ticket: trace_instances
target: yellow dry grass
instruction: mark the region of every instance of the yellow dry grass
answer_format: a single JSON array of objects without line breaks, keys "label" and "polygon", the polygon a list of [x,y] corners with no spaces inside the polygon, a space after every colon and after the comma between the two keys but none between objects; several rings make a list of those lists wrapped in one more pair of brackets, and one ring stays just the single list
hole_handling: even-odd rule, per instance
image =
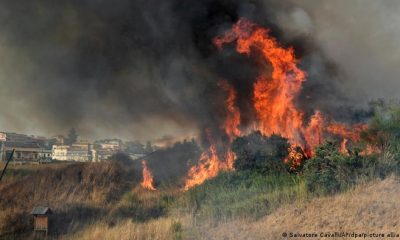
[{"label": "yellow dry grass", "polygon": [[[310,202],[300,202],[282,207],[270,215],[263,218],[257,221],[251,222],[243,220],[238,220],[220,225],[210,229],[203,229],[205,239],[272,239],[283,239],[282,232],[293,233],[310,233],[333,232],[384,233],[396,232],[400,234],[400,180],[393,176],[386,179],[372,183],[357,186],[355,189],[339,195],[315,199]],[[323,239],[319,237],[315,238],[294,238],[297,239]],[[337,239],[355,239],[353,238],[334,238]]]},{"label": "yellow dry grass", "polygon": [[61,239],[66,240],[70,240],[74,239],[89,240],[101,239],[114,240],[159,240],[172,239],[176,236],[173,230],[172,225],[177,222],[182,222],[176,219],[170,217],[168,218],[162,218],[151,220],[147,222],[143,223],[136,223],[130,220],[127,220],[119,223],[114,226],[110,226],[105,223],[100,223],[94,224],[90,226],[84,230],[73,235],[68,235]]},{"label": "yellow dry grass", "polygon": [[[298,202],[281,207],[270,215],[256,221],[244,220],[237,220],[217,225],[209,224],[194,227],[189,217],[167,217],[151,220],[145,223],[135,223],[129,220],[121,222],[112,227],[104,223],[97,223],[76,234],[63,239],[82,239],[86,240],[97,239],[130,239],[134,240],[161,239],[174,239],[174,233],[171,226],[176,222],[182,223],[184,234],[182,235],[183,239],[210,239],[239,240],[244,239],[248,240],[265,239],[271,240],[278,239],[283,239],[282,232],[305,233],[338,232],[377,233],[385,233],[396,232],[400,234],[400,207],[398,203],[400,196],[400,179],[393,176],[383,180],[378,180],[372,183],[360,185],[354,189],[339,195]],[[326,239],[328,238],[289,238],[287,239]],[[338,239],[355,239],[353,238],[334,238]],[[386,238],[368,238],[372,239],[388,239]]]}]

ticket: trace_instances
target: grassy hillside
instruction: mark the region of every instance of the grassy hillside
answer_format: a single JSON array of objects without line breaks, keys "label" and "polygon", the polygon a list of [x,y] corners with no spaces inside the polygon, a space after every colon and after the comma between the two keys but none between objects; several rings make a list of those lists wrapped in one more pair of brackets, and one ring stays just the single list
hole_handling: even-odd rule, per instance
[{"label": "grassy hillside", "polygon": [[397,201],[400,197],[400,180],[396,177],[392,176],[384,180],[378,180],[374,182],[360,185],[349,191],[338,195],[314,199],[310,202],[302,201],[280,208],[271,214],[256,221],[252,221],[238,220],[223,224],[213,228],[209,228],[204,232],[207,239],[267,239],[281,239],[282,232],[315,232],[330,231],[367,232],[386,233],[395,232],[400,233],[400,206]]},{"label": "grassy hillside", "polygon": [[[400,171],[400,110],[395,117],[378,119],[363,136],[363,144],[353,146],[345,152],[340,151],[338,142],[329,141],[316,148],[313,158],[302,161],[293,168],[282,160],[287,151],[287,141],[279,136],[267,137],[258,132],[236,138],[232,148],[237,157],[234,171],[222,172],[216,177],[185,192],[181,189],[189,166],[182,163],[188,157],[199,153],[194,143],[176,145],[171,149],[149,158],[149,166],[154,172],[157,191],[145,190],[139,186],[142,176],[140,162],[121,156],[115,156],[116,161],[97,163],[55,164],[35,166],[11,166],[0,185],[0,239],[33,239],[33,224],[30,212],[34,206],[48,206],[55,212],[50,217],[49,239],[232,239],[281,239],[282,232],[325,231],[400,231],[400,209],[397,203],[400,196],[400,186],[398,178]],[[365,154],[367,145],[376,151],[372,154]],[[173,170],[162,170],[169,168],[168,164],[174,165]],[[167,159],[162,162],[163,155]]]},{"label": "grassy hillside", "polygon": [[74,164],[70,165],[59,164],[48,167],[44,166],[38,167],[37,166],[10,168],[4,179],[0,184],[0,237],[13,239],[14,235],[27,237],[32,231],[32,218],[29,213],[34,206],[48,206],[52,208],[55,213],[51,218],[51,234],[55,236],[61,234],[68,232],[73,232],[85,227],[86,224],[95,219],[103,216],[107,216],[111,219],[110,213],[123,194],[131,188],[138,179],[138,174],[129,171],[119,163],[112,162],[107,163]]},{"label": "grassy hillside", "polygon": [[68,235],[63,239],[97,239],[102,238],[111,239],[213,239],[239,240],[244,239],[282,239],[282,232],[304,232],[339,231],[374,232],[381,233],[400,232],[400,209],[398,202],[400,195],[400,180],[396,177],[392,176],[384,180],[379,180],[359,185],[343,193],[333,196],[314,198],[310,200],[302,199],[292,199],[290,204],[284,204],[267,215],[260,218],[238,217],[217,221],[215,219],[197,222],[188,214],[179,215],[173,214],[144,222],[139,222],[124,220],[114,226],[110,226],[101,222],[91,225],[87,228],[73,235]]},{"label": "grassy hillside", "polygon": [[266,239],[280,239],[281,232],[298,231],[361,231],[365,230],[400,231],[400,209],[396,201],[400,196],[400,184],[397,177],[392,176],[384,180],[375,180],[350,187],[335,195],[328,194],[322,197],[318,194],[308,191],[305,176],[289,174],[266,175],[252,171],[240,171],[224,173],[187,192],[182,192],[179,186],[161,188],[156,191],[143,190],[139,185],[141,174],[130,167],[116,162],[50,166],[17,167],[8,173],[7,180],[0,183],[0,239],[32,239],[32,219],[29,213],[33,206],[40,205],[50,206],[54,212],[50,219],[50,239]]}]

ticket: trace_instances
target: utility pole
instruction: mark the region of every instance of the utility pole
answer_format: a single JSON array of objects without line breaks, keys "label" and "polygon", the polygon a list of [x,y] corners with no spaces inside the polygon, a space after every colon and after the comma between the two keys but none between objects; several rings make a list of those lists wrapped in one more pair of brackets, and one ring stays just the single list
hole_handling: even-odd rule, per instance
[{"label": "utility pole", "polygon": [[13,157],[15,150],[16,149],[13,149],[10,155],[10,156],[7,161],[5,167],[4,167],[2,172],[0,176],[0,181],[1,181],[4,174],[10,161]]}]

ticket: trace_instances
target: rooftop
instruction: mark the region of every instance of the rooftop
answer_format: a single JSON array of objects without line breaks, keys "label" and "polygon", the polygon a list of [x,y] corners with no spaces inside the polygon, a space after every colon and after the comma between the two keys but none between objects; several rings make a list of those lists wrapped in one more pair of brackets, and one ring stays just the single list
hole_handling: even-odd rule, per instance
[{"label": "rooftop", "polygon": [[33,215],[41,215],[52,214],[52,212],[50,208],[49,207],[37,206],[38,207],[34,207],[31,213]]},{"label": "rooftop", "polygon": [[12,142],[8,141],[3,143],[6,148],[35,148],[40,149],[40,147],[38,143],[36,142]]}]

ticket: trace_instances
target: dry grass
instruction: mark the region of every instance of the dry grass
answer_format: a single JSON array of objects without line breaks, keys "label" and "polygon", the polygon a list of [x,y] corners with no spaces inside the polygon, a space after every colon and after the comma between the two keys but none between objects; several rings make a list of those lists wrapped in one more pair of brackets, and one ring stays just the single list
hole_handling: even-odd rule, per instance
[{"label": "dry grass", "polygon": [[143,223],[135,223],[131,220],[127,220],[119,223],[115,226],[110,226],[105,223],[101,223],[95,224],[89,227],[83,231],[73,235],[65,237],[61,239],[68,240],[76,239],[89,240],[99,239],[118,240],[156,240],[175,239],[179,239],[179,230],[177,231],[173,226],[182,221],[180,220],[172,218],[159,218]]},{"label": "dry grass", "polygon": [[392,176],[382,181],[377,181],[371,184],[358,186],[352,190],[342,194],[330,197],[315,199],[310,202],[306,202],[296,203],[279,209],[272,214],[254,222],[239,220],[219,225],[218,227],[205,229],[200,230],[204,233],[204,239],[282,239],[282,232],[317,232],[318,234],[323,231],[338,232],[345,231],[350,232],[354,231],[363,232],[381,232],[385,233],[396,232],[400,234],[400,206],[398,203],[400,196],[400,183],[398,178]]},{"label": "dry grass", "polygon": [[22,174],[23,170],[19,169],[13,179],[8,181],[1,181],[0,186],[0,238],[12,234],[23,234],[32,232],[32,219],[30,212],[34,206],[48,206],[52,208],[55,213],[51,220],[52,225],[50,230],[52,235],[56,235],[79,230],[86,224],[100,217],[108,214],[110,210],[120,198],[122,194],[130,188],[134,183],[135,176],[129,172],[125,171],[123,167],[116,163],[90,163],[86,164],[75,164],[47,168],[32,169],[31,165],[29,172]]},{"label": "dry grass", "polygon": [[19,176],[13,181],[0,183],[0,237],[7,236],[13,240],[13,233],[17,233],[19,238],[25,234],[31,233],[31,219],[29,212],[34,205],[50,205],[56,213],[52,222],[54,227],[51,236],[66,240],[73,239],[156,239],[227,239],[281,239],[282,232],[308,232],[335,231],[400,232],[400,206],[398,202],[400,195],[400,179],[393,176],[386,179],[358,186],[347,192],[335,196],[313,199],[301,198],[293,203],[286,203],[270,214],[257,220],[241,219],[232,220],[196,222],[184,212],[169,208],[170,202],[181,193],[176,190],[148,191],[138,187],[138,181],[131,177],[131,170],[127,171],[118,164],[79,164],[48,170],[33,170],[28,175]]},{"label": "dry grass", "polygon": [[[400,233],[400,206],[398,202],[400,195],[400,180],[393,176],[383,180],[358,186],[354,189],[340,195],[315,199],[310,202],[305,200],[281,207],[269,215],[256,221],[244,220],[236,220],[216,225],[212,223],[206,223],[200,226],[193,226],[191,218],[186,216],[180,217],[172,216],[155,219],[142,223],[135,223],[129,220],[122,221],[113,226],[105,223],[94,224],[73,235],[69,235],[63,239],[139,239],[143,240],[152,239],[222,239],[227,240],[232,239],[282,239],[282,232],[318,232],[332,232],[336,231],[359,232],[373,232],[384,233],[395,232]],[[182,230],[179,236],[172,226],[178,222],[182,224]],[[320,238],[307,238],[311,240]]]}]

